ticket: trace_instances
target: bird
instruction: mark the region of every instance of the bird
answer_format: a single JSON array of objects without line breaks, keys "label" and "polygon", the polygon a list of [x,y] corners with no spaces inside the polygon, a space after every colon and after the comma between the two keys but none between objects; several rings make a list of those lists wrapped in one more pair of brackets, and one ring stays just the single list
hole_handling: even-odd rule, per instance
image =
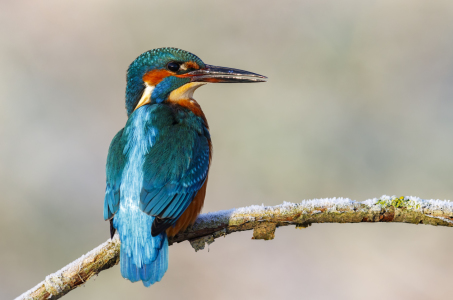
[{"label": "bird", "polygon": [[212,154],[212,143],[207,120],[198,102],[193,99],[194,91],[201,86],[210,83],[253,83],[266,81],[267,77],[247,71],[205,64],[200,58],[189,52],[177,48],[165,47],[147,51],[138,56],[128,67],[126,80],[125,106],[128,118],[124,127],[114,137],[109,148],[106,165],[106,187],[104,203],[104,219],[110,221],[110,238],[118,231],[120,242],[120,266],[122,276],[132,282],[142,281],[146,288],[161,280],[168,268],[168,237],[172,237],[194,223],[201,210],[204,203]]}]

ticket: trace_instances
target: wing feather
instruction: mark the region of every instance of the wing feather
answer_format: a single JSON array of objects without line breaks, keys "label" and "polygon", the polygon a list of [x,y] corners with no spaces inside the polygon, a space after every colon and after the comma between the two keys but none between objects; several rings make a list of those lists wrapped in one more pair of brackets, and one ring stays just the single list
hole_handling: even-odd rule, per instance
[{"label": "wing feather", "polygon": [[114,137],[109,148],[106,167],[106,189],[104,203],[104,219],[107,220],[111,219],[118,210],[119,209],[121,177],[126,161],[125,157],[123,153],[124,146],[124,142],[122,138],[124,129],[121,129]]},{"label": "wing feather", "polygon": [[150,149],[145,160],[144,169],[144,179],[140,202],[140,208],[146,213],[157,217],[154,222],[152,231],[153,235],[162,232],[174,224],[190,204],[199,190],[205,182],[208,172],[210,160],[209,135],[206,135],[207,129],[201,124],[199,130],[195,130],[191,127],[180,125],[175,125],[167,128],[167,132],[160,132],[166,139],[159,139],[157,143]]}]

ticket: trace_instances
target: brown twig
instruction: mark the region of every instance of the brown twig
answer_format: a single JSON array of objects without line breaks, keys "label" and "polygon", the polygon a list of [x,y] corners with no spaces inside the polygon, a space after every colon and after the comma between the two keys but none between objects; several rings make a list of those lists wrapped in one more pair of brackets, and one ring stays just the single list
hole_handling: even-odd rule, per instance
[{"label": "brown twig", "polygon": [[[206,243],[210,244],[217,238],[238,231],[253,230],[253,239],[262,239],[269,240],[274,238],[276,227],[294,225],[299,228],[305,228],[314,223],[349,223],[372,222],[399,222],[415,224],[423,224],[447,226],[453,227],[453,203],[448,201],[432,200],[424,200],[414,197],[392,197],[384,196],[379,199],[373,199],[362,202],[358,202],[348,199],[338,198],[303,201],[299,204],[287,203],[273,207],[255,206],[201,215],[193,226],[169,240],[170,245],[188,240],[196,251],[204,248]],[[113,239],[109,240],[53,274],[48,275],[46,279],[33,288],[19,296],[15,300],[30,299],[58,299],[70,291],[83,284],[101,271],[112,267],[119,262],[120,241],[117,234]]]}]

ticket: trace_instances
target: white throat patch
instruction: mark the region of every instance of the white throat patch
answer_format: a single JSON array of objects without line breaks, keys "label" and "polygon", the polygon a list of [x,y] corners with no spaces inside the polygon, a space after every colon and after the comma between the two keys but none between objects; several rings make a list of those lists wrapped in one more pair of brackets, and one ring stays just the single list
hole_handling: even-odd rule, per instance
[{"label": "white throat patch", "polygon": [[151,101],[151,96],[152,92],[155,87],[156,86],[151,86],[146,83],[145,82],[146,87],[142,95],[142,96],[134,110],[135,110],[142,106],[150,103]]},{"label": "white throat patch", "polygon": [[174,101],[176,102],[180,100],[193,100],[193,95],[195,90],[201,86],[206,84],[206,82],[191,82],[186,84],[171,92],[168,98],[168,100],[173,102]]}]

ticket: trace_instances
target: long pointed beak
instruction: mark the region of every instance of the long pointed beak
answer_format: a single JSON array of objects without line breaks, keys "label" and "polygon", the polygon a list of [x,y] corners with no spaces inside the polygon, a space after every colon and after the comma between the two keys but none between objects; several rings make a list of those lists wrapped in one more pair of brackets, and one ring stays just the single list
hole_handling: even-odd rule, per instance
[{"label": "long pointed beak", "polygon": [[267,82],[267,77],[254,73],[242,70],[224,67],[214,66],[210,65],[206,65],[206,68],[201,69],[190,72],[186,74],[189,78],[190,77],[192,82],[199,82],[222,83],[244,83],[263,82]]}]

